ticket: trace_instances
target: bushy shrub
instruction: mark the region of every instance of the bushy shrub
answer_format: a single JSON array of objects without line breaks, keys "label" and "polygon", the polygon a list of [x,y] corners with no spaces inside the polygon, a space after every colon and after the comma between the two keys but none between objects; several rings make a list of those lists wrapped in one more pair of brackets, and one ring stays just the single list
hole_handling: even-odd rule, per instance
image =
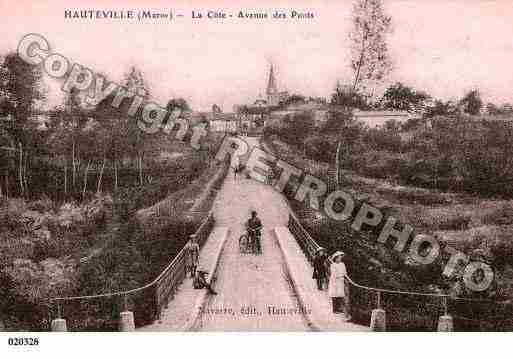
[{"label": "bushy shrub", "polygon": [[402,148],[402,141],[401,137],[397,131],[390,130],[386,128],[381,128],[379,129],[369,129],[364,133],[363,138],[363,142],[367,144],[371,148],[378,150],[381,150],[395,152],[400,152]]},{"label": "bushy shrub", "polygon": [[274,130],[274,132],[278,135],[280,139],[287,143],[298,147],[303,148],[305,139],[309,136],[314,129],[315,125],[311,114],[304,112],[306,113],[299,113],[292,116],[288,115],[283,121],[283,126]]},{"label": "bushy shrub", "polygon": [[403,188],[405,189],[391,190],[379,190],[380,193],[384,191],[389,192],[393,192],[394,198],[398,203],[403,204],[409,204],[413,203],[427,206],[444,205],[451,203],[443,194],[435,191],[426,190],[417,188]]},{"label": "bushy shrub", "polygon": [[471,215],[464,213],[462,214],[457,214],[453,216],[445,216],[439,219],[437,226],[437,230],[464,230],[468,228],[471,221]]},{"label": "bushy shrub", "polygon": [[504,203],[497,208],[492,211],[485,213],[482,219],[483,224],[488,225],[509,225],[513,224],[513,205],[510,203]]},{"label": "bushy shrub", "polygon": [[318,136],[313,136],[306,139],[304,144],[306,153],[307,156],[317,161],[325,163],[332,163],[335,158],[335,154],[337,147],[337,145],[335,141],[329,138]]}]

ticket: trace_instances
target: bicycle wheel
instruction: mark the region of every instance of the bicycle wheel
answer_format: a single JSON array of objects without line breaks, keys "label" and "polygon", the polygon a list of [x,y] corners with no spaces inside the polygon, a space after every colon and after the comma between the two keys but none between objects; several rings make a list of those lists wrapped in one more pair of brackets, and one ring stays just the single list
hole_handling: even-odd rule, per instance
[{"label": "bicycle wheel", "polygon": [[244,234],[240,236],[239,241],[239,249],[240,253],[244,253],[247,251],[248,237],[246,234]]},{"label": "bicycle wheel", "polygon": [[261,237],[260,235],[255,237],[255,250],[258,255],[262,254],[262,248]]}]

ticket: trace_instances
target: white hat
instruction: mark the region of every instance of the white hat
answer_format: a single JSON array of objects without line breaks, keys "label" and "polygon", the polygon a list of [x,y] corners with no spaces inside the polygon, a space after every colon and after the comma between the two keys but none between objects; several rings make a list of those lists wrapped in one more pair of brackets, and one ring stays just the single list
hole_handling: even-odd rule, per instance
[{"label": "white hat", "polygon": [[335,258],[340,256],[345,257],[345,253],[341,251],[336,251],[330,258],[333,262]]}]

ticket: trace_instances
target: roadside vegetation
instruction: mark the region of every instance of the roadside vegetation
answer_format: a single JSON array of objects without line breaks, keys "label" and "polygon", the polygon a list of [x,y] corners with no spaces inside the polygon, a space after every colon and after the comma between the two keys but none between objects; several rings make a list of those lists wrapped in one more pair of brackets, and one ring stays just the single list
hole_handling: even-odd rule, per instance
[{"label": "roadside vegetation", "polygon": [[[208,213],[227,166],[213,161],[221,137],[211,133],[201,141],[201,150],[195,150],[189,145],[190,133],[182,141],[175,139],[176,129],[149,134],[142,132],[136,124],[137,115],[130,119],[123,105],[116,109],[108,106],[110,98],[94,106],[88,105],[80,93],[73,91],[66,95],[61,106],[42,112],[47,96],[40,70],[26,64],[16,54],[7,54],[0,61],[0,239],[0,322],[9,330],[49,330],[49,321],[57,315],[55,306],[49,306],[48,299],[53,297],[88,295],[136,288],[154,279],[182,248],[189,234],[193,233]],[[114,312],[105,315],[105,308],[92,303],[89,307],[62,307],[73,329],[113,329],[120,302],[108,307]],[[124,85],[148,99],[149,91],[139,70],[131,67],[124,78]],[[164,214],[141,216],[136,214],[163,202],[169,203]],[[170,110],[179,107],[186,116],[190,109],[183,99],[171,99],[167,105]]]},{"label": "roadside vegetation", "polygon": [[[513,118],[474,115],[457,113],[429,117],[401,126],[394,122],[380,128],[368,128],[352,120],[350,110],[333,114],[321,127],[307,114],[300,114],[287,120],[279,127],[265,129],[265,144],[282,159],[325,181],[332,190],[336,187],[336,151],[340,151],[339,185],[361,203],[367,202],[398,219],[400,224],[411,224],[417,233],[435,235],[444,246],[449,245],[470,256],[491,264],[496,273],[496,281],[487,293],[481,293],[478,297],[510,302],[513,297],[513,257],[511,237],[513,233],[513,173],[510,165],[513,146]],[[429,266],[418,265],[407,256],[375,242],[381,228],[365,233],[352,232],[349,223],[338,223],[292,199],[295,186],[289,188],[290,204],[305,227],[319,243],[331,252],[341,249],[350,254],[349,270],[354,280],[359,283],[382,288],[439,293],[454,293],[454,288],[462,273],[451,279],[442,276],[443,267],[448,259],[444,257]],[[415,329],[433,326],[420,323],[427,318],[418,318]],[[479,329],[475,323],[464,323],[468,328]],[[482,317],[493,316],[491,312],[484,309]],[[458,292],[461,297],[475,294]],[[496,313],[499,317],[510,315],[502,312]],[[406,314],[396,313],[397,318]]]}]

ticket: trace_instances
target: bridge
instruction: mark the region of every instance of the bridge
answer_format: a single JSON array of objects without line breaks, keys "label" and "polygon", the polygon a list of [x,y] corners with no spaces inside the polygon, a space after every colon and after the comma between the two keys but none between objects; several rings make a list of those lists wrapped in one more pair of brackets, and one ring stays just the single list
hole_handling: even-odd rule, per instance
[{"label": "bridge", "polygon": [[[347,308],[349,313],[360,319],[357,324],[342,314],[332,313],[331,299],[325,291],[319,291],[312,277],[312,257],[319,246],[301,225],[283,196],[272,187],[251,179],[236,177],[230,172],[223,183],[210,214],[194,235],[200,243],[200,267],[208,269],[210,282],[219,295],[209,295],[205,289],[193,289],[192,280],[184,275],[185,255],[183,249],[154,281],[142,287],[123,292],[111,293],[82,297],[52,298],[51,303],[55,309],[51,327],[52,331],[74,330],[66,321],[66,312],[72,302],[90,303],[107,302],[114,303],[106,313],[118,321],[118,329],[122,331],[372,331],[385,331],[387,327],[387,310],[392,310],[398,296],[414,298],[422,304],[419,308],[434,306],[434,311],[429,319],[438,331],[453,331],[453,317],[449,313],[448,296],[443,294],[412,293],[366,287],[354,282],[350,277],[346,278]],[[240,254],[238,239],[244,231],[244,224],[252,209],[257,211],[263,223],[262,242],[263,253],[259,255]],[[250,146],[258,146],[258,139],[246,138]]]}]

